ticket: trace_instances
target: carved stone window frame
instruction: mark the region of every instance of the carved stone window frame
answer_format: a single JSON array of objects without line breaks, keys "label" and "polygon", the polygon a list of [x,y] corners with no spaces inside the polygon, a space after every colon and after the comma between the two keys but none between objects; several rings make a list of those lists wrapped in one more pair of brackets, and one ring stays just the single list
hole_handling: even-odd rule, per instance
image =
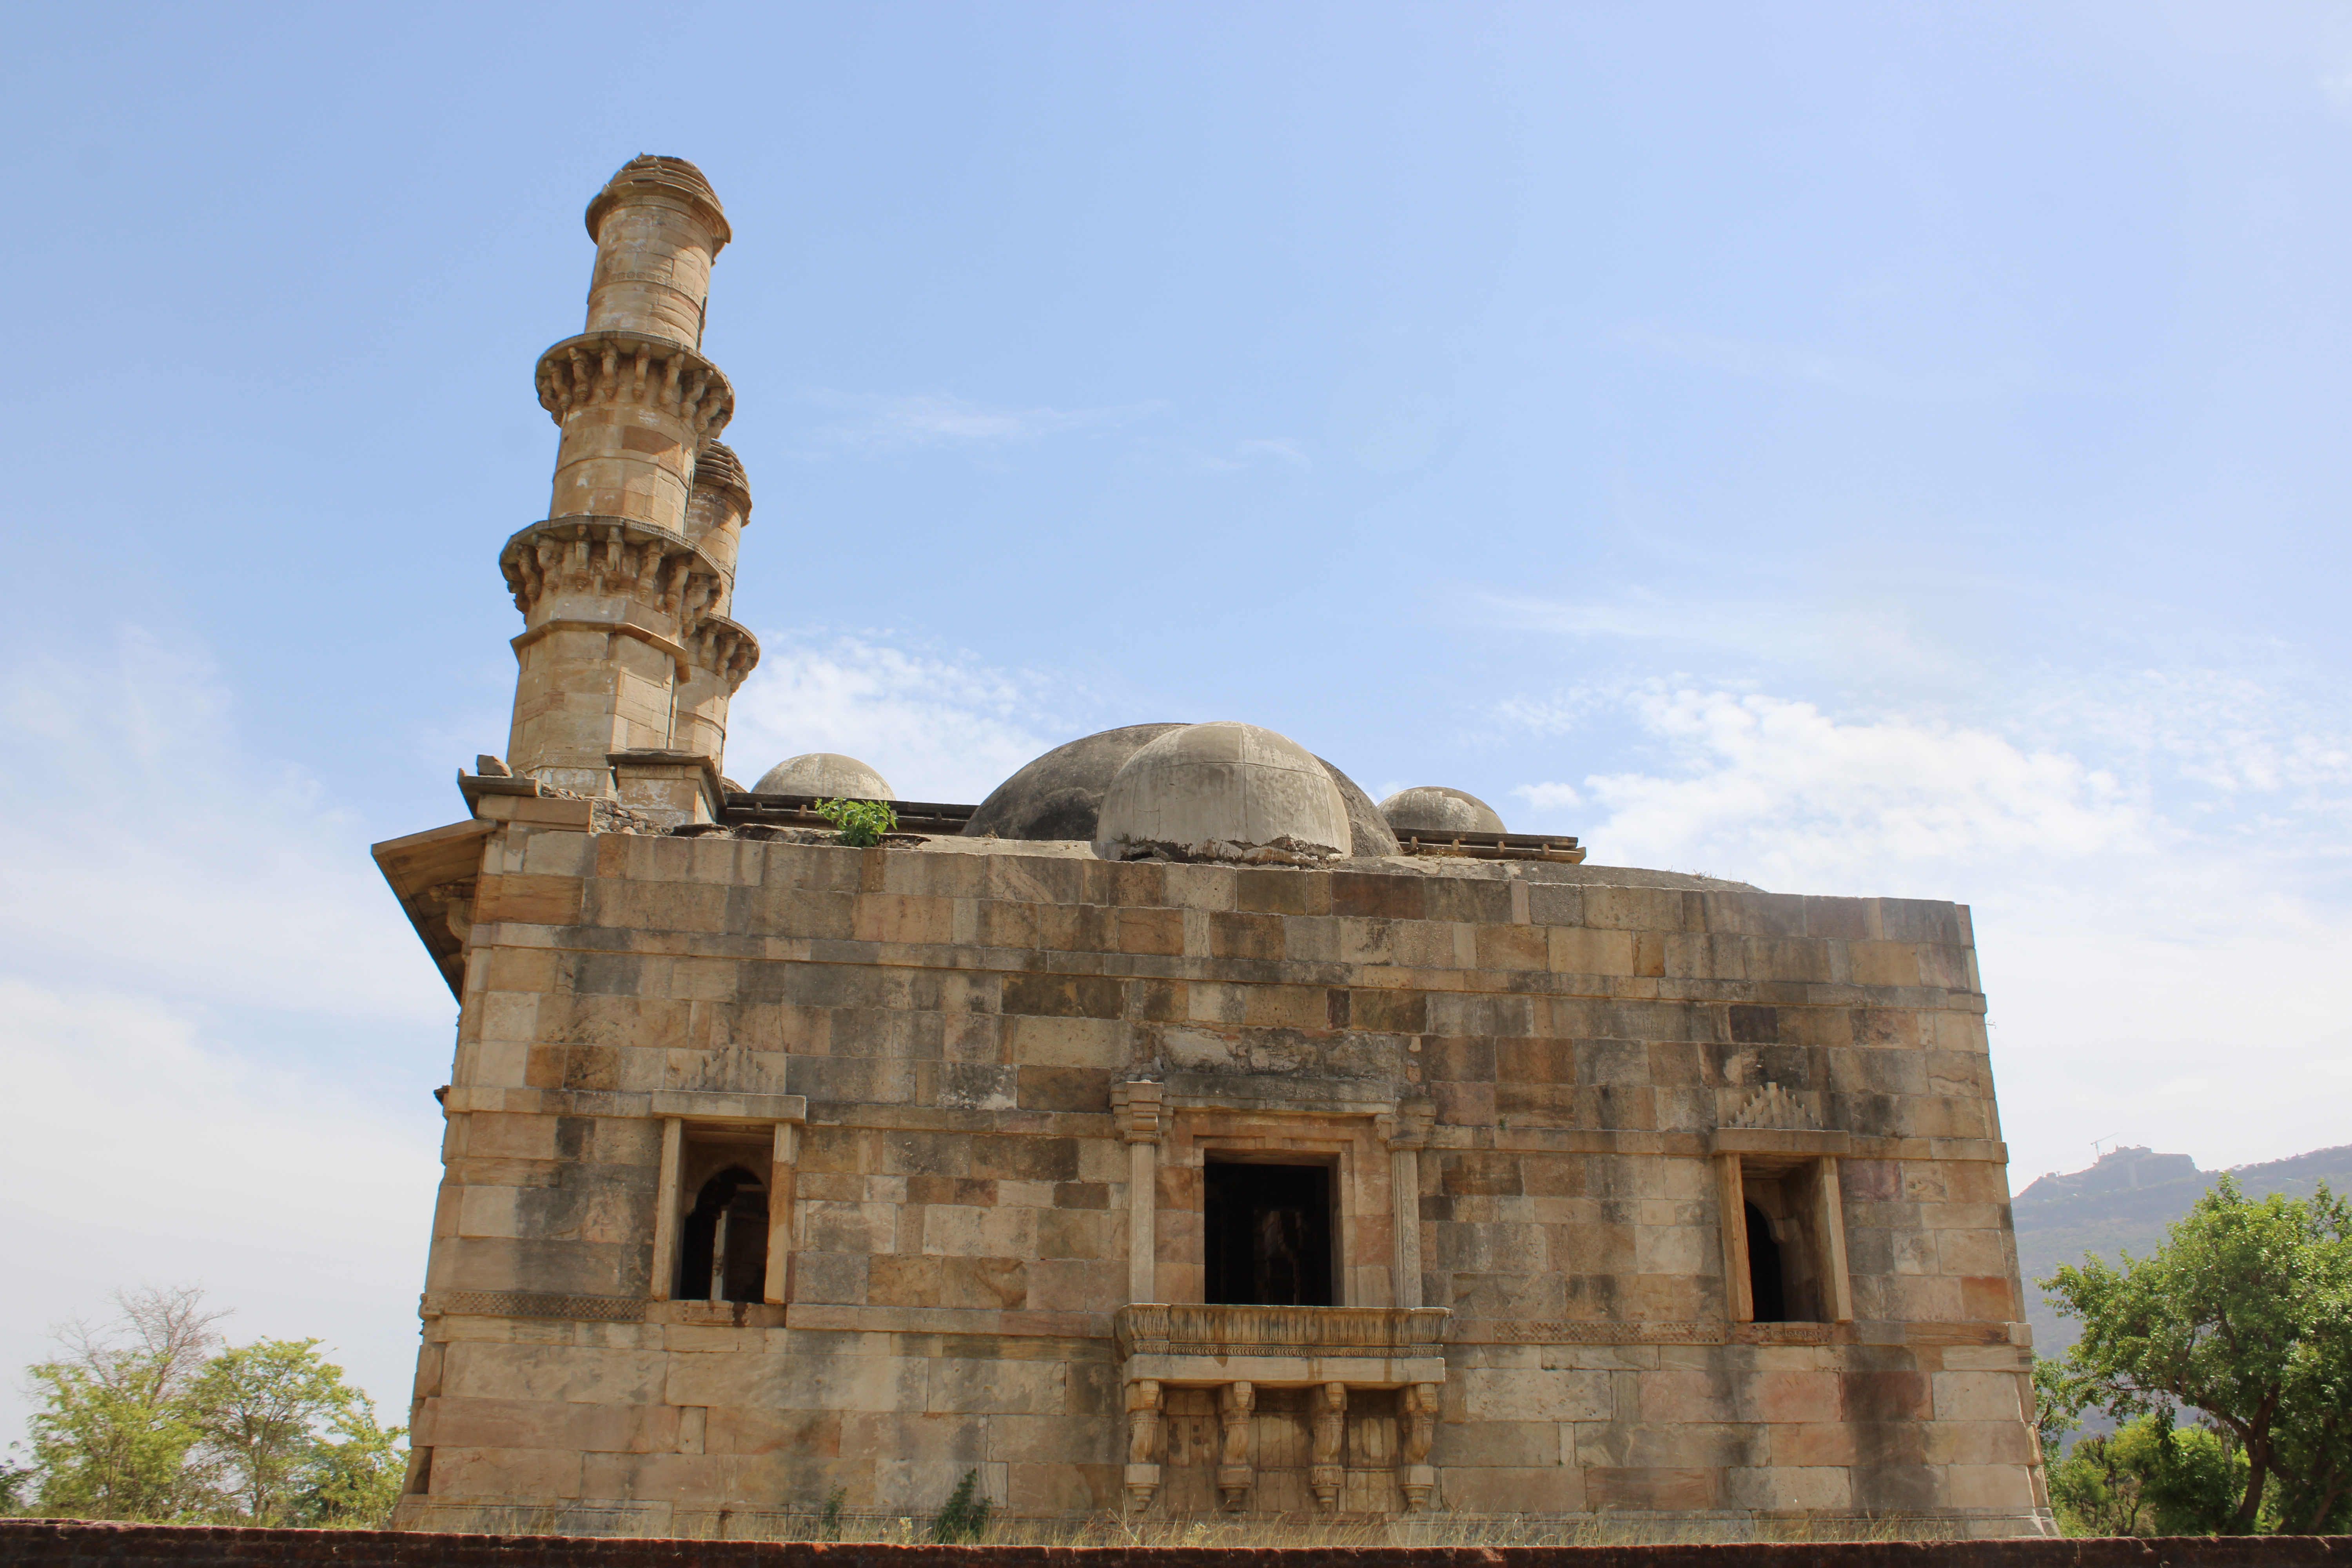
[{"label": "carved stone window frame", "polygon": [[[1130,1147],[1130,1301],[1154,1301],[1177,1294],[1197,1304],[1205,1288],[1200,1237],[1181,1233],[1163,1237],[1156,1197],[1160,1168],[1203,1169],[1213,1154],[1245,1162],[1328,1163],[1333,1168],[1333,1306],[1381,1307],[1419,1305],[1419,1149],[1425,1144],[1432,1110],[1426,1101],[1400,1100],[1369,1084],[1291,1079],[1234,1080],[1173,1073],[1163,1079],[1114,1085],[1113,1106]],[[1377,1227],[1388,1236],[1385,1259],[1370,1260],[1364,1237]]]},{"label": "carved stone window frame", "polygon": [[1724,1128],[1712,1134],[1709,1152],[1716,1166],[1727,1314],[1731,1322],[1753,1322],[1755,1307],[1748,1269],[1748,1240],[1746,1215],[1748,1184],[1751,1178],[1801,1179],[1809,1194],[1808,1231],[1816,1255],[1813,1261],[1821,1284],[1823,1321],[1850,1322],[1854,1318],[1838,1163],[1850,1151],[1851,1139],[1843,1131],[1739,1128]]},{"label": "carved stone window frame", "polygon": [[715,1133],[740,1143],[764,1133],[770,1154],[766,1181],[769,1208],[763,1303],[781,1306],[789,1300],[794,1226],[798,1133],[807,1120],[805,1097],[667,1091],[652,1095],[651,1110],[663,1124],[648,1296],[654,1301],[672,1300],[684,1229],[684,1205],[688,1195],[682,1191],[687,1140],[696,1132]]}]

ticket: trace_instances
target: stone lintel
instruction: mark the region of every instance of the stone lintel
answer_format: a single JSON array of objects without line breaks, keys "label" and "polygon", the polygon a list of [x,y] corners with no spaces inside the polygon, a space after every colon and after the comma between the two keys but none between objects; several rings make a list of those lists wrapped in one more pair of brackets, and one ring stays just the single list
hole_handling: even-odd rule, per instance
[{"label": "stone lintel", "polygon": [[1736,1155],[1802,1159],[1846,1155],[1851,1152],[1852,1139],[1842,1131],[1719,1128],[1710,1136],[1708,1152],[1712,1155]]},{"label": "stone lintel", "polygon": [[804,1096],[684,1090],[653,1091],[648,1098],[648,1114],[659,1117],[673,1117],[699,1123],[728,1123],[751,1126],[770,1125],[780,1122],[804,1123],[807,1119],[807,1101]]}]

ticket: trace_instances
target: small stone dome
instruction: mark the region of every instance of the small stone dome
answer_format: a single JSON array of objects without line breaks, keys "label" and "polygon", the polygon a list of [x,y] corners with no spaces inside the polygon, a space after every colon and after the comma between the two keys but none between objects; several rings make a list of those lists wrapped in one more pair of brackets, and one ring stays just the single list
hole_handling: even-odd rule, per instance
[{"label": "small stone dome", "polygon": [[794,794],[833,798],[868,800],[894,800],[898,798],[887,782],[876,770],[857,760],[839,753],[822,752],[805,754],[788,759],[768,771],[755,785],[754,794]]},{"label": "small stone dome", "polygon": [[1461,790],[1442,786],[1418,786],[1402,790],[1381,803],[1380,811],[1391,828],[1401,836],[1412,833],[1504,833],[1507,831],[1498,814],[1484,801]]},{"label": "small stone dome", "polygon": [[1258,726],[1223,721],[1185,726],[1146,743],[1118,770],[1104,797],[1094,837],[1095,854],[1109,860],[1159,857],[1181,860],[1321,861],[1347,855],[1351,836],[1345,799],[1324,764],[1293,741]]}]

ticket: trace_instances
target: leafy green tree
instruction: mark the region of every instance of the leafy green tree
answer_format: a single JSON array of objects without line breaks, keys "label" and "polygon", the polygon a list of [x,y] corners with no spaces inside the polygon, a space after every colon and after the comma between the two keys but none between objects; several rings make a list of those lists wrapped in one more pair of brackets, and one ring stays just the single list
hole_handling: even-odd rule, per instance
[{"label": "leafy green tree", "polygon": [[156,1522],[205,1518],[216,1500],[187,1394],[220,1338],[213,1325],[226,1313],[204,1310],[200,1289],[117,1291],[118,1319],[100,1327],[76,1321],[56,1333],[61,1355],[28,1368],[29,1391],[43,1403],[29,1420],[37,1507],[46,1514]]},{"label": "leafy green tree", "polygon": [[319,1357],[316,1340],[266,1340],[225,1351],[208,1361],[190,1389],[190,1402],[203,1447],[217,1462],[222,1486],[243,1521],[269,1525],[318,1523],[333,1517],[374,1511],[387,1476],[398,1473],[391,1447],[400,1434],[379,1429],[366,1397],[345,1383],[342,1369]]},{"label": "leafy green tree", "polygon": [[2213,1534],[2226,1531],[2245,1483],[2246,1460],[2223,1434],[2200,1427],[2174,1428],[2165,1412],[2146,1415],[2109,1435],[2086,1436],[2047,1470],[2051,1500],[2065,1534],[2085,1536]]},{"label": "leafy green tree", "polygon": [[2060,1378],[2069,1395],[2123,1417],[2158,1416],[2168,1433],[2175,1412],[2190,1410],[2244,1468],[2221,1468],[2201,1447],[2179,1459],[2201,1479],[2165,1472],[2191,1491],[2226,1473],[2235,1499],[2211,1529],[2243,1534],[2266,1527],[2316,1532],[2341,1516],[2352,1481],[2352,1209],[2323,1185],[2308,1201],[2272,1195],[2256,1205],[2225,1174],[2148,1258],[2111,1266],[2095,1256],[2040,1282],[2084,1329]]},{"label": "leafy green tree", "polygon": [[380,1524],[396,1500],[404,1467],[399,1428],[380,1428],[368,1400],[317,1353],[317,1341],[264,1341],[226,1350],[212,1325],[226,1314],[202,1310],[200,1290],[118,1292],[119,1319],[99,1330],[78,1322],[58,1333],[61,1356],[28,1369],[31,1391],[43,1401],[31,1424],[33,1501],[47,1515],[131,1521],[320,1525]]}]

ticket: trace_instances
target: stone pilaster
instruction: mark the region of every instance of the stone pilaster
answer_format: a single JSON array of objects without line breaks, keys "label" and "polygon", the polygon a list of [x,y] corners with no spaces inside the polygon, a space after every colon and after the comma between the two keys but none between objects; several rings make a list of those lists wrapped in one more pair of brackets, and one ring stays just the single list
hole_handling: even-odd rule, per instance
[{"label": "stone pilaster", "polygon": [[1134,1081],[1113,1086],[1112,1104],[1129,1152],[1129,1300],[1148,1303],[1155,1298],[1156,1232],[1156,1193],[1159,1148],[1163,1132],[1163,1086],[1158,1082]]},{"label": "stone pilaster", "polygon": [[1427,1101],[1406,1101],[1394,1114],[1380,1117],[1379,1131],[1390,1152],[1394,1246],[1394,1304],[1402,1308],[1419,1308],[1422,1290],[1419,1152],[1426,1145],[1433,1110]]}]

